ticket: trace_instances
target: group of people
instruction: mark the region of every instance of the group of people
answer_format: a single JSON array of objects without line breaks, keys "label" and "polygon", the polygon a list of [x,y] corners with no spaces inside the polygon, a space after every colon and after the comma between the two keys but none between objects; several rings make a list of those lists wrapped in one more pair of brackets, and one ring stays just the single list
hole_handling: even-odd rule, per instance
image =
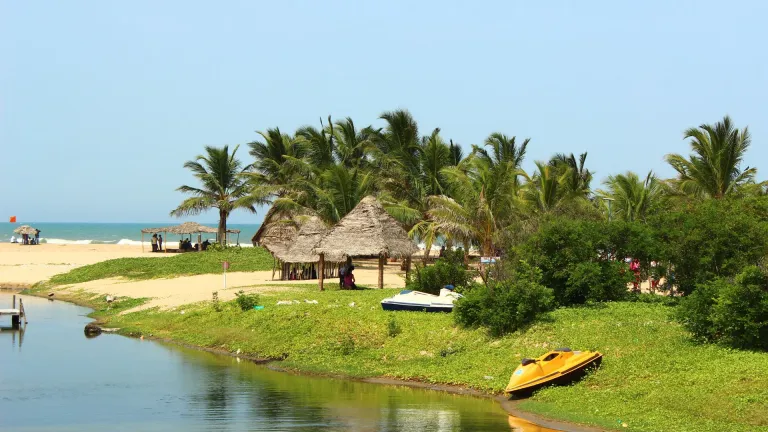
[{"label": "group of people", "polygon": [[28,234],[21,234],[21,236],[18,240],[15,235],[11,237],[10,242],[13,243],[17,243],[25,245],[38,245],[40,241],[40,230],[36,230],[33,238]]},{"label": "group of people", "polygon": [[[207,239],[201,243],[195,243],[194,246],[191,242],[191,239],[183,239],[179,241],[178,250],[183,251],[201,250],[205,251],[210,244],[210,241]],[[151,238],[152,251],[157,252],[162,251],[163,239],[162,235],[154,233]]]},{"label": "group of people", "polygon": [[162,251],[162,247],[163,239],[162,235],[158,235],[157,233],[154,233],[151,238],[152,253],[153,252],[157,252]]}]

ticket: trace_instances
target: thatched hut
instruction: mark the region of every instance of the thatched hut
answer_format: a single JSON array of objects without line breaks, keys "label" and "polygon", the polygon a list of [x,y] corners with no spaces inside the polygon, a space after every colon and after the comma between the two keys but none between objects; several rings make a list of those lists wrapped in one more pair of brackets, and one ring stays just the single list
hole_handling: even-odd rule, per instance
[{"label": "thatched hut", "polygon": [[[319,271],[318,267],[319,255],[313,250],[319,242],[329,231],[325,223],[318,216],[310,216],[297,219],[300,228],[293,238],[292,242],[286,251],[280,251],[273,254],[276,259],[281,263],[280,267],[281,271],[280,279],[285,280],[300,279],[298,280],[317,279]],[[324,271],[324,277],[335,277],[337,269],[333,266],[326,265]]]},{"label": "thatched hut", "polygon": [[[315,252],[319,254],[320,270],[324,269],[324,260],[341,261],[347,257],[379,257],[379,288],[383,288],[383,267],[387,257],[408,258],[418,249],[401,225],[389,215],[379,202],[372,196],[367,196],[350,212],[343,218],[331,230],[319,243],[315,248]],[[320,290],[324,289],[322,277],[319,281]]]},{"label": "thatched hut", "polygon": [[276,210],[273,206],[268,212],[264,220],[252,239],[253,245],[263,247],[274,256],[277,254],[284,255],[289,249],[299,230],[299,224],[298,216],[290,213]]},{"label": "thatched hut", "polygon": [[[196,222],[185,222],[179,225],[156,228],[145,228],[141,230],[142,235],[141,239],[142,247],[142,252],[144,249],[144,234],[148,234],[161,233],[165,234],[166,239],[164,251],[168,252],[167,243],[167,234],[187,235],[198,234],[198,244],[202,243],[201,236],[202,233],[209,233],[218,234],[218,229],[216,228],[203,225]],[[230,233],[237,234],[238,243],[239,245],[239,236],[240,230],[236,229],[228,229],[225,233]]]},{"label": "thatched hut", "polygon": [[39,241],[39,230],[28,225],[21,225],[13,230],[13,232],[22,236],[20,243],[24,245],[37,244]]}]

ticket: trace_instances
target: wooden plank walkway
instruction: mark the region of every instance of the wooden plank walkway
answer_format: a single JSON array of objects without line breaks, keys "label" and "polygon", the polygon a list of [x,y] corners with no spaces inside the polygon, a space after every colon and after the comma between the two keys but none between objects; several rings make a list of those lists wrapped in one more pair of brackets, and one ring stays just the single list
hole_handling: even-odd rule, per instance
[{"label": "wooden plank walkway", "polygon": [[21,318],[24,317],[24,324],[26,324],[26,313],[21,298],[19,298],[19,309],[16,308],[16,295],[13,295],[13,299],[12,308],[0,309],[0,317],[5,316],[11,316],[11,324],[12,328],[17,329],[20,327],[21,322]]}]

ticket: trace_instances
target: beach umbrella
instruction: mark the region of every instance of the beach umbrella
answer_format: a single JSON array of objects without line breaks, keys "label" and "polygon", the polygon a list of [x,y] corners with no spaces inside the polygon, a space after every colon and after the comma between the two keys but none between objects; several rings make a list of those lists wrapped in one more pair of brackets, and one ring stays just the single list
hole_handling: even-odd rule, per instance
[{"label": "beach umbrella", "polygon": [[24,235],[22,234],[32,235],[34,236],[37,232],[38,230],[28,225],[23,225],[18,227],[13,231],[14,233]]}]

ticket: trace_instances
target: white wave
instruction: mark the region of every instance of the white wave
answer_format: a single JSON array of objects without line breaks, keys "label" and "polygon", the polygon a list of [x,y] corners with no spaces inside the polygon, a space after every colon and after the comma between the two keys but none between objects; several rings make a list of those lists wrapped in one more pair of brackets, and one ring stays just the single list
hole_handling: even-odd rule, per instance
[{"label": "white wave", "polygon": [[[137,240],[123,239],[121,239],[115,244],[120,245],[121,245],[142,246],[142,242]],[[151,245],[151,241],[145,241],[143,246],[147,246]]]},{"label": "white wave", "polygon": [[52,238],[41,238],[41,243],[54,244],[64,244],[81,245],[92,244],[94,240],[72,240]]}]

